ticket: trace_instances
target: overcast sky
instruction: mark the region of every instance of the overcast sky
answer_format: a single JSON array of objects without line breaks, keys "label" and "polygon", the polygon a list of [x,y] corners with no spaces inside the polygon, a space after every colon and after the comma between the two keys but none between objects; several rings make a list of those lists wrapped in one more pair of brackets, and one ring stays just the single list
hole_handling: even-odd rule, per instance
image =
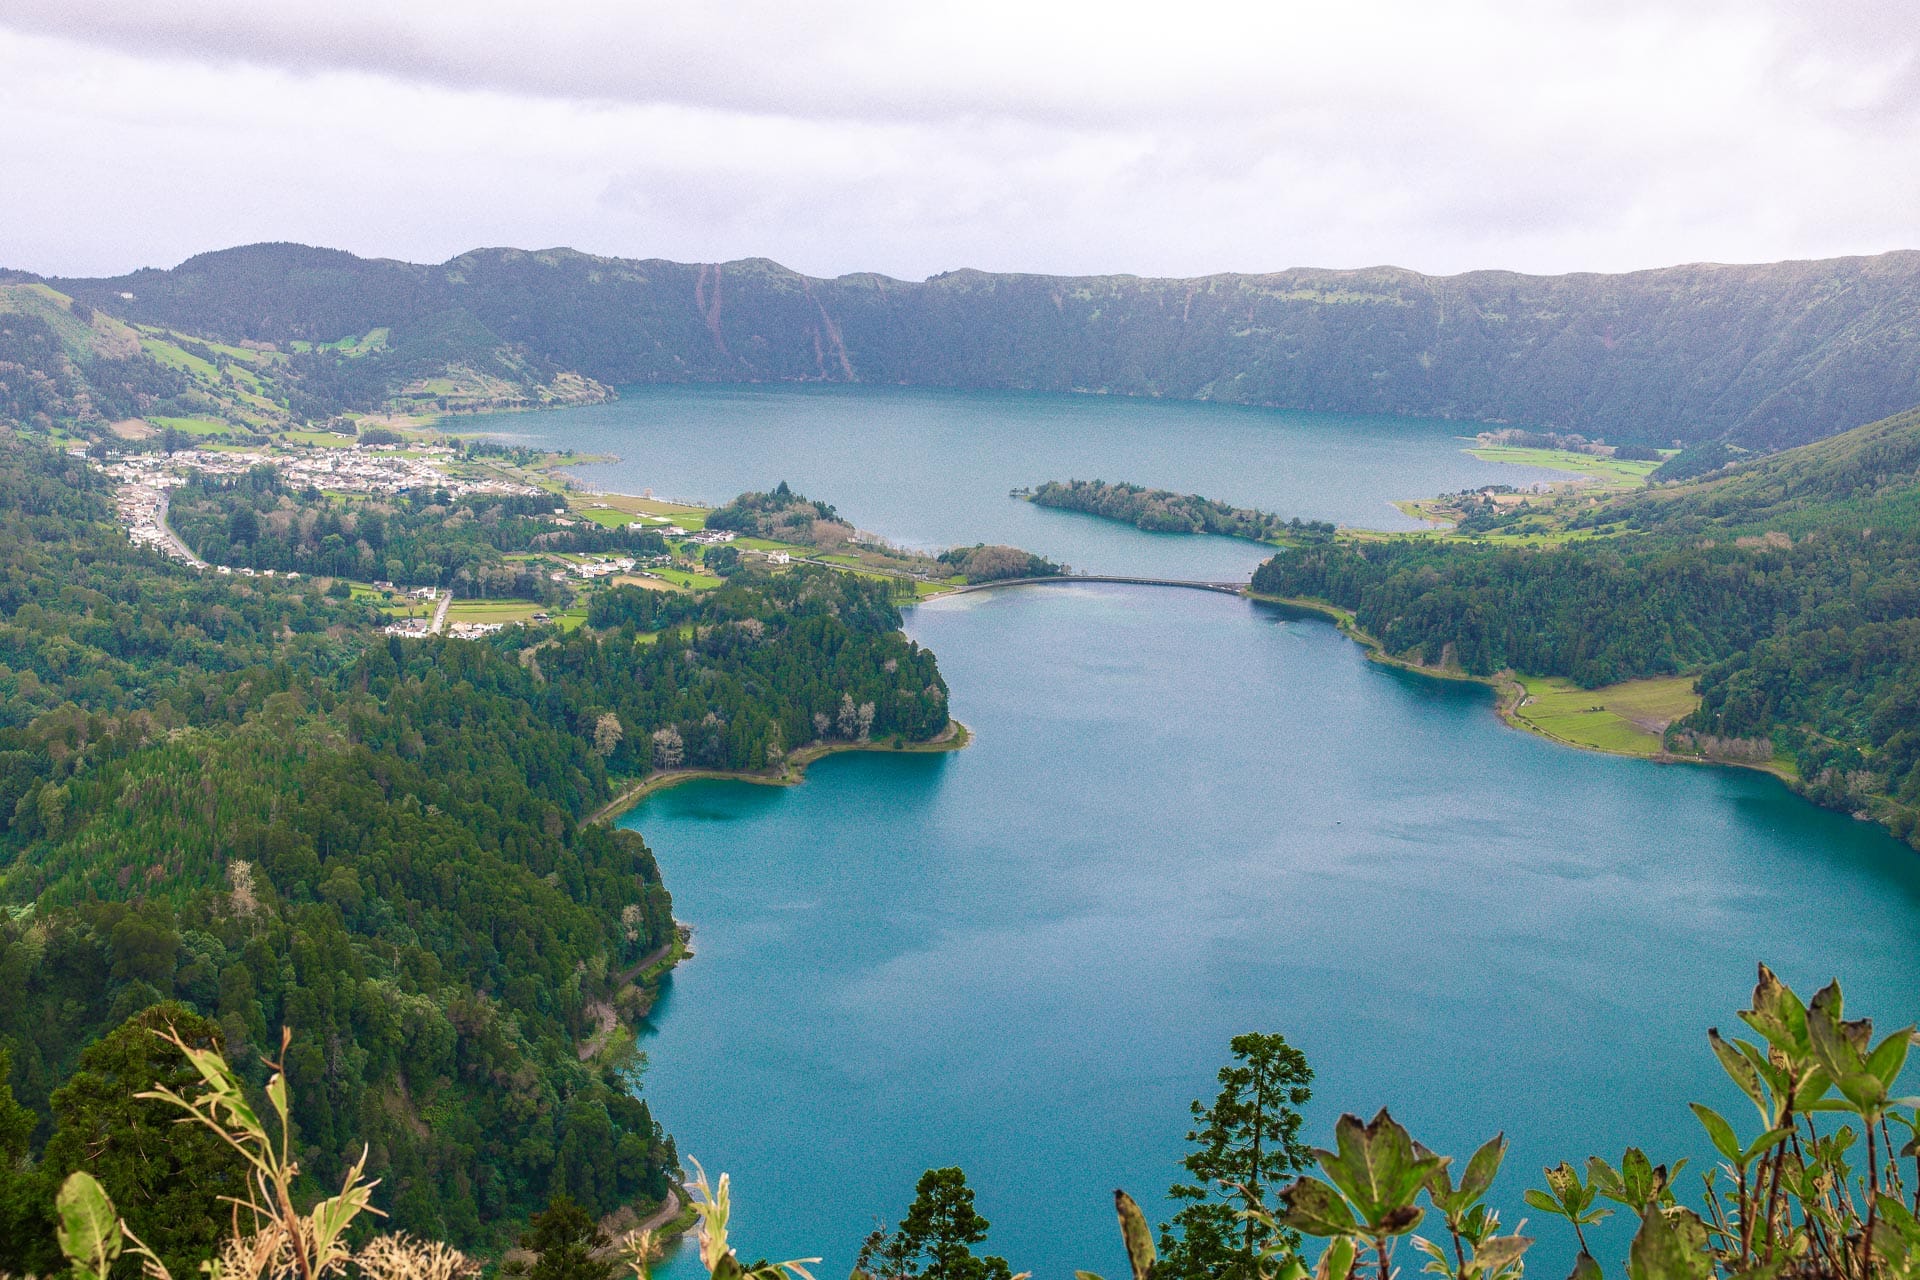
[{"label": "overcast sky", "polygon": [[241,242],[293,240],[428,262],[480,245],[569,246],[603,254],[705,261],[764,255],[817,275],[872,269],[911,279],[950,268],[1160,274],[1392,263],[1438,273],[1494,266],[1534,271],[1619,270],[1696,260],[1755,261],[1920,248],[1920,22],[1914,0],[1700,3],[1623,0],[1267,0],[1263,3],[1000,0],[558,0],[497,5],[480,0],[0,0],[0,264],[54,274],[115,273]]}]

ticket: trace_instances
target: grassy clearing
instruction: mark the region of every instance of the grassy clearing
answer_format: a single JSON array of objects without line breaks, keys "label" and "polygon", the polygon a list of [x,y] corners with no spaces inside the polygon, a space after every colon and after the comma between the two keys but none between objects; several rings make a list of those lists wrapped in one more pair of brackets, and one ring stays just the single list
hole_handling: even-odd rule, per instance
[{"label": "grassy clearing", "polygon": [[614,510],[590,509],[575,509],[574,515],[581,516],[608,529],[620,529],[633,522],[634,516],[630,513]]},{"label": "grassy clearing", "polygon": [[783,550],[795,555],[809,554],[812,549],[798,544],[789,544],[759,537],[741,536],[736,538],[731,545],[742,550],[772,551]]},{"label": "grassy clearing", "polygon": [[666,581],[687,589],[699,591],[714,589],[721,585],[722,579],[712,575],[669,566],[657,568],[649,571]]},{"label": "grassy clearing", "polygon": [[1485,461],[1523,465],[1573,472],[1606,488],[1630,489],[1641,486],[1648,475],[1660,465],[1658,461],[1631,461],[1560,450],[1495,446],[1467,449],[1468,454]]},{"label": "grassy clearing", "polygon": [[448,622],[491,623],[523,622],[531,619],[535,613],[543,611],[542,606],[533,601],[514,599],[480,600],[456,600],[449,607]]},{"label": "grassy clearing", "polygon": [[280,434],[283,441],[317,447],[334,448],[351,448],[355,443],[354,437],[328,431],[290,431]]},{"label": "grassy clearing", "polygon": [[1583,689],[1561,678],[1519,677],[1524,696],[1510,711],[1511,718],[1523,726],[1570,744],[1618,754],[1649,756],[1660,754],[1665,725],[1690,713],[1699,703],[1692,676],[1673,676],[1630,681],[1595,689]]},{"label": "grassy clearing", "polygon": [[611,580],[611,586],[631,586],[639,589],[672,592],[683,590],[675,584],[644,574],[619,575]]},{"label": "grassy clearing", "polygon": [[362,355],[386,347],[390,333],[390,329],[382,327],[373,329],[367,335],[353,336],[331,342],[319,343],[296,339],[287,343],[290,349],[297,352],[309,352],[317,349],[331,351],[348,356]]},{"label": "grassy clearing", "polygon": [[182,433],[202,437],[228,434],[233,428],[224,420],[198,417],[174,417],[154,416],[147,419],[153,425],[164,428],[172,428]]},{"label": "grassy clearing", "polygon": [[940,595],[965,584],[964,576],[957,575],[940,581],[915,581],[913,585],[916,597],[923,598]]},{"label": "grassy clearing", "polygon": [[209,381],[218,381],[218,370],[209,362],[185,351],[169,342],[142,332],[140,336],[140,344],[144,351],[159,363],[194,374]]}]

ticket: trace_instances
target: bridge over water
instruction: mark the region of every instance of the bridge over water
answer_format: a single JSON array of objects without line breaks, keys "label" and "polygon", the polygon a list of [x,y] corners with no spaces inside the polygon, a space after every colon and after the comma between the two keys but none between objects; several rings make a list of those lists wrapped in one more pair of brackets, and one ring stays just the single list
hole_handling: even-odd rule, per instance
[{"label": "bridge over water", "polygon": [[1104,583],[1154,586],[1203,590],[1239,596],[1246,594],[1250,584],[1245,582],[1076,574],[1006,579],[957,587],[945,594],[957,594],[1026,585]]}]

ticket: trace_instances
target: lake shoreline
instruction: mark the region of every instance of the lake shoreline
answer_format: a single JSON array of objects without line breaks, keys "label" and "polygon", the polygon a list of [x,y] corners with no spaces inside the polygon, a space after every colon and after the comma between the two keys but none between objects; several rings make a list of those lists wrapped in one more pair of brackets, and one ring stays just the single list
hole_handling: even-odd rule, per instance
[{"label": "lake shoreline", "polygon": [[935,753],[961,750],[972,741],[972,732],[961,722],[950,718],[947,728],[930,740],[903,743],[899,746],[876,742],[828,742],[810,744],[792,751],[775,769],[751,770],[682,769],[656,772],[629,785],[587,819],[588,823],[611,822],[655,793],[696,780],[724,780],[771,786],[794,786],[803,781],[808,766],[826,756],[848,752],[907,753]]},{"label": "lake shoreline", "polygon": [[1617,750],[1560,736],[1518,714],[1529,692],[1511,672],[1504,671],[1490,676],[1475,675],[1462,669],[1422,665],[1387,653],[1379,640],[1359,626],[1353,612],[1327,602],[1305,597],[1285,597],[1247,591],[1246,598],[1319,615],[1333,622],[1342,633],[1362,647],[1371,662],[1431,678],[1484,685],[1496,691],[1495,713],[1505,725],[1562,746],[1603,755],[1666,764],[1689,764],[1748,769],[1764,773],[1792,786],[1797,778],[1774,761],[1747,761],[1677,754],[1663,749],[1651,752]]}]

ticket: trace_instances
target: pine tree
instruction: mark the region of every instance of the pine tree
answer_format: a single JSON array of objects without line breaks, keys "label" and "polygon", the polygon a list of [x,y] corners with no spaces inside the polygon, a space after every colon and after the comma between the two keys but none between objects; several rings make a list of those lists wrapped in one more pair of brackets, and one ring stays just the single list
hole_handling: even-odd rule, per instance
[{"label": "pine tree", "polygon": [[1210,1107],[1196,1100],[1190,1106],[1198,1126],[1186,1136],[1193,1149],[1181,1162],[1194,1181],[1173,1186],[1169,1195],[1186,1203],[1169,1224],[1162,1224],[1157,1280],[1259,1280],[1278,1271],[1280,1260],[1298,1248],[1297,1234],[1268,1227],[1239,1215],[1250,1208],[1276,1208],[1268,1194],[1307,1164],[1310,1152],[1297,1136],[1302,1119],[1297,1108],[1309,1100],[1312,1072],[1304,1056],[1277,1034],[1248,1033],[1229,1042],[1234,1061],[1218,1072],[1221,1090]]},{"label": "pine tree", "polygon": [[865,1242],[855,1263],[855,1274],[883,1280],[1010,1280],[1010,1267],[1002,1257],[975,1255],[970,1247],[985,1241],[990,1224],[974,1207],[974,1192],[967,1186],[964,1171],[957,1167],[926,1170],[916,1185],[916,1197],[898,1228],[892,1233],[876,1230]]}]

